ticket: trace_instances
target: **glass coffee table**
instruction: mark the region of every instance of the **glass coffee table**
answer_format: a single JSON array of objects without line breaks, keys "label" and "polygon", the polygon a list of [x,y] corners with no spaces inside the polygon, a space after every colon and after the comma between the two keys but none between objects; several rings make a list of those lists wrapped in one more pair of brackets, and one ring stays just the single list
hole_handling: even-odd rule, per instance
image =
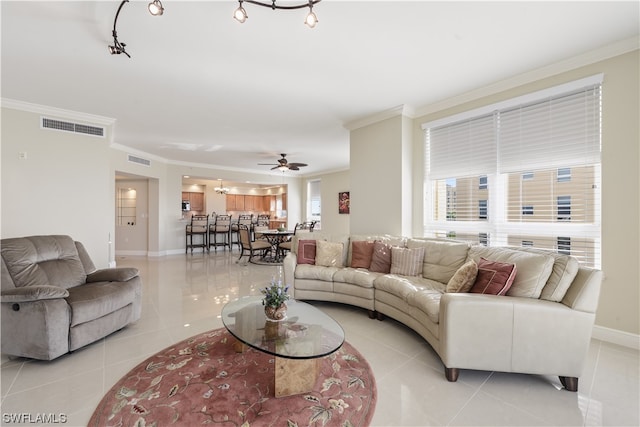
[{"label": "glass coffee table", "polygon": [[332,318],[310,304],[294,300],[287,301],[287,315],[284,320],[275,322],[266,319],[262,302],[263,296],[247,296],[228,303],[222,308],[222,320],[225,327],[238,341],[235,351],[242,352],[248,346],[265,353],[275,356],[275,396],[279,397],[303,393],[311,391],[318,377],[320,358],[331,354],[340,348],[344,341],[344,332],[341,326]]}]

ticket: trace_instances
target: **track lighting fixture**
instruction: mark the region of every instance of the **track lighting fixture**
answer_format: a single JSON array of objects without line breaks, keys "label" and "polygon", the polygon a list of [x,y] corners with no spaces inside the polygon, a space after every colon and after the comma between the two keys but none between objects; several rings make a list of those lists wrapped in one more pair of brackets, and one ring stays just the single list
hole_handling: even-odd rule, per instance
[{"label": "track lighting fixture", "polygon": [[308,2],[294,5],[280,5],[276,4],[277,0],[273,0],[269,3],[257,0],[239,0],[239,6],[234,13],[234,17],[238,22],[243,23],[247,20],[248,16],[242,5],[245,2],[261,6],[270,8],[273,10],[286,10],[299,9],[307,7],[309,8],[309,12],[305,19],[305,24],[310,28],[314,28],[318,21],[317,17],[313,11],[313,6],[322,0],[309,0]]},{"label": "track lighting fixture", "polygon": [[[113,45],[108,46],[109,51],[112,55],[119,54],[124,54],[131,59],[131,56],[125,51],[126,44],[119,42],[117,35],[117,30],[116,30],[118,18],[124,4],[129,2],[129,0],[122,0],[118,8],[114,19],[114,23],[112,32],[113,40]],[[148,6],[148,11],[154,16],[159,16],[163,14],[164,9],[160,0],[153,0]]]},{"label": "track lighting fixture", "polygon": [[[288,10],[299,9],[308,7],[309,11],[304,22],[309,28],[313,28],[318,24],[318,19],[313,10],[313,6],[323,0],[309,0],[305,3],[289,5],[282,5],[276,4],[276,0],[271,0],[271,3],[265,2],[258,0],[239,0],[239,6],[234,12],[233,16],[238,22],[243,23],[248,19],[248,15],[243,6],[243,2],[254,4],[259,6],[271,8],[273,10]],[[131,56],[125,50],[126,44],[119,42],[116,29],[118,17],[125,3],[129,3],[129,0],[122,0],[115,15],[112,34],[113,38],[113,44],[108,46],[109,51],[111,55],[124,54],[131,59]],[[148,9],[151,15],[156,16],[163,16],[164,8],[160,0],[153,0],[148,5]]]}]

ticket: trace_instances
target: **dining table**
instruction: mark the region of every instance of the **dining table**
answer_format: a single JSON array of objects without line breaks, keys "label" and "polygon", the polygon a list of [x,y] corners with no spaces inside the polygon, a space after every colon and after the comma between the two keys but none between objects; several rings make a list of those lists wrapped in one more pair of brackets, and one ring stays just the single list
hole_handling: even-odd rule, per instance
[{"label": "dining table", "polygon": [[269,229],[266,230],[261,230],[260,233],[270,244],[272,247],[271,255],[263,257],[263,261],[277,263],[281,263],[284,256],[283,251],[279,249],[279,244],[285,241],[295,234],[293,230]]}]

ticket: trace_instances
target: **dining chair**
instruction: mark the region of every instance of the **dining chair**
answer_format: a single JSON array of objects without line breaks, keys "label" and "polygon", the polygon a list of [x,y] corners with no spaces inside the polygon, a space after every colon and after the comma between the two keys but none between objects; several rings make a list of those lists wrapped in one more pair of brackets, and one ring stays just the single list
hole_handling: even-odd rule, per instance
[{"label": "dining chair", "polygon": [[238,218],[237,222],[233,223],[231,227],[231,247],[233,247],[233,244],[236,243],[240,246],[239,233],[239,226],[243,225],[248,226],[249,230],[250,237],[252,237],[253,231],[253,214],[241,214]]},{"label": "dining chair", "polygon": [[240,256],[236,262],[239,262],[242,257],[245,256],[245,252],[248,252],[249,256],[249,262],[251,262],[256,252],[260,253],[263,258],[267,253],[271,251],[272,247],[270,243],[265,240],[259,240],[253,241],[251,240],[250,231],[248,226],[243,224],[239,224],[238,229],[241,252]]}]

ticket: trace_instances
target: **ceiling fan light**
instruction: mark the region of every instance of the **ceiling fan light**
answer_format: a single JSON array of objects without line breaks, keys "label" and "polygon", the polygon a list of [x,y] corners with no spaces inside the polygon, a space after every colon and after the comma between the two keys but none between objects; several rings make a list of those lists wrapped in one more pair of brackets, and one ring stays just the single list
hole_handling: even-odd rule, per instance
[{"label": "ceiling fan light", "polygon": [[148,8],[149,12],[154,16],[159,16],[163,14],[164,9],[160,0],[154,0],[153,2],[149,3]]},{"label": "ceiling fan light", "polygon": [[277,169],[284,172],[285,171],[289,170],[289,169],[286,165],[282,165],[277,168]]},{"label": "ceiling fan light", "polygon": [[305,25],[306,25],[310,28],[315,28],[316,24],[317,26],[318,21],[317,17],[314,12],[310,8],[309,14],[306,16],[305,21]]},{"label": "ceiling fan light", "polygon": [[234,17],[238,22],[243,23],[247,20],[248,16],[245,10],[242,6],[242,2],[240,2],[240,6],[236,9],[234,13]]}]

